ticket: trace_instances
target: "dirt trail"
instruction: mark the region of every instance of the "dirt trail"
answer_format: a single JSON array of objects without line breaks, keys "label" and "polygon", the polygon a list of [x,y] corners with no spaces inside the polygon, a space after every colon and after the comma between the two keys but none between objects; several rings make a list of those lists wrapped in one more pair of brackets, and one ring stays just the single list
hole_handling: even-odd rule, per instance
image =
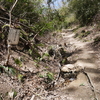
[{"label": "dirt trail", "polygon": [[[100,60],[99,62],[100,56],[98,51],[98,53],[90,47],[90,42],[83,42],[74,37],[75,34],[74,34],[72,30],[66,30],[66,32],[56,32],[48,34],[44,34],[43,38],[42,36],[38,37],[39,39],[43,45],[43,46],[38,47],[42,50],[41,55],[45,54],[41,61],[36,61],[38,62],[33,61],[31,57],[30,56],[26,54],[21,52],[17,52],[13,50],[11,55],[10,62],[13,64],[15,64],[12,58],[22,59],[22,65],[21,69],[22,69],[31,73],[26,73],[22,82],[15,76],[10,76],[9,74],[3,73],[0,74],[0,100],[99,100],[100,98]],[[80,66],[85,68],[84,72],[80,72],[75,80],[71,82],[67,81],[67,83],[61,76],[55,85],[50,87],[50,83],[47,82],[47,78],[42,76],[49,72],[54,74],[54,80],[56,79],[59,72],[59,63],[64,59],[65,61],[66,59],[66,64],[76,64]],[[9,98],[9,97],[8,93],[12,93],[12,90],[15,90],[17,92],[17,96],[13,99]],[[55,54],[54,56],[49,56],[47,55],[48,51],[52,48],[54,50]],[[63,51],[61,56],[58,52],[60,47],[60,50],[64,50]],[[1,59],[1,63],[6,59]],[[2,57],[6,58],[6,54]],[[63,59],[62,58],[63,55]]]},{"label": "dirt trail", "polygon": [[[93,49],[89,47],[91,46],[88,46],[89,43],[78,41],[78,40],[74,38],[74,34],[72,32],[69,32],[65,33],[61,33],[63,38],[67,45],[67,43],[69,43],[73,45],[75,47],[82,50],[82,51],[78,53],[77,65],[78,63],[81,66],[85,67],[85,71],[88,75],[90,80],[90,82],[89,81],[88,79],[83,73],[79,74],[77,80],[74,81],[70,83],[68,87],[70,88],[74,88],[77,90],[75,91],[71,91],[71,94],[74,95],[74,99],[71,100],[99,100],[100,98],[100,77],[99,79],[100,74],[100,70],[98,68],[99,65],[95,62],[97,60],[95,52],[92,50]],[[95,91],[91,91],[91,85],[92,83],[94,90]],[[73,57],[75,57],[74,55]],[[82,85],[84,86],[81,86]],[[90,83],[91,82],[91,84]]]}]

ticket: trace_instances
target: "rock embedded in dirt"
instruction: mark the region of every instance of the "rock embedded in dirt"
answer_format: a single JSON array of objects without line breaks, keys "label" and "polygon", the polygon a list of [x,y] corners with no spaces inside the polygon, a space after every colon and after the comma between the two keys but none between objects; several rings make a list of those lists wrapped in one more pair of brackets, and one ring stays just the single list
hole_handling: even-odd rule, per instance
[{"label": "rock embedded in dirt", "polygon": [[61,77],[65,79],[65,80],[69,79],[68,80],[71,78],[77,78],[78,72],[75,71],[75,67],[74,64],[69,64],[62,66],[61,71]]},{"label": "rock embedded in dirt", "polygon": [[75,66],[72,64],[69,64],[62,66],[61,71],[64,72],[69,72],[74,71]]},{"label": "rock embedded in dirt", "polygon": [[61,74],[62,78],[66,79],[70,78],[68,79],[73,78],[77,78],[77,76],[79,73],[80,72],[83,70],[82,66],[78,66],[78,64],[74,63],[76,64],[68,64],[61,67]]}]

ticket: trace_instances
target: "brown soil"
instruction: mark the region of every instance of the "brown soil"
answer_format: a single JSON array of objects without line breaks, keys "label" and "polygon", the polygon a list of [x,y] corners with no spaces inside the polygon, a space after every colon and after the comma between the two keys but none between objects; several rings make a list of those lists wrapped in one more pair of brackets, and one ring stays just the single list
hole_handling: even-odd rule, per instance
[{"label": "brown soil", "polygon": [[[100,36],[100,30],[96,27],[98,26],[89,26],[87,27],[83,27],[76,30],[70,29],[65,30],[61,32],[55,32],[48,34],[46,34],[42,37],[37,38],[40,40],[43,45],[38,47],[43,51],[39,51],[41,55],[45,52],[45,56],[41,58],[43,59],[36,62],[29,56],[28,55],[18,51],[18,52],[11,50],[11,55],[10,60],[9,62],[14,65],[14,58],[22,59],[22,63],[20,69],[21,69],[27,72],[22,72],[23,76],[23,80],[21,81],[18,77],[18,75],[12,75],[8,73],[8,75],[6,72],[0,73],[0,100],[99,100],[100,96],[100,51],[99,53],[100,47],[100,40],[98,43],[94,44],[94,39],[96,36]],[[59,73],[59,63],[66,58],[68,60],[65,64],[72,64],[76,63],[81,66],[85,68],[84,72],[80,72],[77,77],[77,78],[72,81],[66,80],[61,77],[59,79],[54,85],[52,84],[55,79],[56,81],[57,76]],[[52,48],[57,52],[59,51],[59,48],[63,48],[64,51],[63,58],[56,54],[52,56],[46,56],[46,55],[51,48]],[[5,50],[4,54],[3,55],[3,50],[1,47],[1,51],[0,54],[2,58],[1,60],[0,58],[0,63],[3,64],[6,59],[7,54]],[[42,78],[49,72],[54,74],[54,79],[53,81],[49,81],[46,77]],[[90,34],[85,37],[81,37],[81,40],[79,34],[83,31],[81,30],[89,31],[92,33]],[[16,93],[16,95],[11,96],[11,93]],[[75,33],[78,33],[78,35],[75,39]],[[61,64],[64,65],[64,63]],[[85,72],[86,74],[83,73]]]}]

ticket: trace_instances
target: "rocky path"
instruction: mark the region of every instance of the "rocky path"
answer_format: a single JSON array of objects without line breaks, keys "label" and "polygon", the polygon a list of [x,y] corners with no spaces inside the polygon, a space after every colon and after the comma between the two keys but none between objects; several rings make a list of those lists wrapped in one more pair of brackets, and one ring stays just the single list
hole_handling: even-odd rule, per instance
[{"label": "rocky path", "polygon": [[70,44],[74,47],[81,50],[79,51],[81,52],[77,52],[77,54],[74,54],[71,59],[72,60],[76,60],[76,63],[81,66],[85,68],[85,70],[84,70],[87,74],[86,76],[84,73],[80,73],[77,78],[78,79],[74,81],[69,84],[67,89],[66,90],[70,93],[68,94],[73,95],[73,99],[70,100],[99,100],[100,98],[100,71],[98,68],[100,65],[99,66],[96,62],[97,58],[96,57],[95,51],[93,51],[91,47],[88,44],[90,43],[84,42],[78,41],[78,40],[74,38],[74,34],[70,31],[66,33],[61,33],[64,40],[66,44],[66,47],[69,43]]},{"label": "rocky path", "polygon": [[[22,69],[26,71],[28,71],[31,73],[27,73],[24,77],[23,82],[22,82],[15,76],[11,76],[5,73],[1,73],[0,76],[0,100],[98,100],[100,99],[100,54],[98,50],[97,52],[90,47],[90,42],[83,42],[80,40],[76,38],[74,38],[74,34],[72,30],[66,30],[66,32],[56,32],[48,34],[44,34],[43,38],[40,35],[39,39],[43,45],[39,47],[42,51],[40,55],[45,54],[41,61],[36,62],[32,60],[32,59],[29,55],[19,52],[19,53],[13,50],[11,56],[14,58],[23,58],[21,70]],[[75,79],[71,81],[65,81],[61,76],[54,86],[47,82],[47,77],[43,76],[44,75],[49,72],[53,74],[54,74],[53,81],[55,81],[60,70],[59,69],[59,64],[61,61],[63,62],[64,59],[67,63],[60,63],[63,65],[72,64],[83,68],[84,70],[79,73],[76,79]],[[14,93],[13,90],[17,92],[16,97],[13,99],[13,96],[12,98],[5,94]],[[55,54],[52,56],[47,56],[48,52],[51,48],[53,49]],[[10,62],[14,63],[15,64],[12,58],[10,58]],[[59,56],[58,50],[62,50],[60,55]],[[2,59],[1,63],[4,60]]]}]

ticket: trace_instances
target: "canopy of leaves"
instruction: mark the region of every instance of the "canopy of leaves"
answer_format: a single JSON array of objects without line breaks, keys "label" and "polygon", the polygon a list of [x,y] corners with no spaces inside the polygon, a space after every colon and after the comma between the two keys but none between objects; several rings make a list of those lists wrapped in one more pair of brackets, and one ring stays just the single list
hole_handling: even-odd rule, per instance
[{"label": "canopy of leaves", "polygon": [[95,14],[100,10],[100,0],[72,0],[69,2],[69,6],[70,10],[71,11],[76,14],[76,18],[78,19],[80,23],[84,25],[85,24],[86,24],[90,23]]},{"label": "canopy of leaves", "polygon": [[[60,14],[58,10],[50,8],[51,7],[45,6],[43,4],[43,0],[18,0],[17,4],[14,7],[14,8],[11,13],[11,26],[13,27],[21,30],[20,38],[20,42],[19,44],[24,47],[27,47],[29,51],[31,48],[32,52],[34,51],[38,56],[37,50],[35,50],[36,46],[35,46],[31,44],[32,42],[33,44],[35,35],[39,35],[47,33],[55,30],[63,28],[61,27],[63,20],[64,22],[64,18],[63,14]],[[2,30],[6,29],[7,26],[5,24],[9,25],[9,19],[10,15],[9,12],[13,5],[16,0],[0,0],[0,20],[2,20],[2,25],[0,22],[0,31],[2,31],[1,36],[3,38],[0,38],[1,39],[6,41],[7,39],[8,30],[5,31],[5,32]],[[6,34],[4,33],[6,32]]]},{"label": "canopy of leaves", "polygon": [[[70,24],[77,22],[77,20],[83,25],[90,23],[96,13],[100,11],[100,0],[62,0],[62,4],[63,6],[56,9],[56,7],[54,7],[54,8],[49,5],[53,4],[54,6],[54,2],[58,0],[45,0],[47,1],[45,5],[44,4],[44,0],[18,0],[18,1],[11,13],[11,23],[12,27],[19,29],[20,29],[22,34],[20,36],[22,40],[22,38],[24,39],[20,42],[22,43],[21,46],[24,42],[27,44],[22,46],[27,47],[28,45],[28,50],[34,51],[33,49],[37,46],[35,46],[32,45],[35,35],[41,35],[52,31],[59,30],[63,28],[67,28]],[[4,39],[7,40],[7,38],[8,30],[5,28],[9,26],[9,12],[11,8],[16,0],[0,0],[0,33],[1,31],[0,37],[0,41]],[[38,50],[34,50],[36,51]]]}]

